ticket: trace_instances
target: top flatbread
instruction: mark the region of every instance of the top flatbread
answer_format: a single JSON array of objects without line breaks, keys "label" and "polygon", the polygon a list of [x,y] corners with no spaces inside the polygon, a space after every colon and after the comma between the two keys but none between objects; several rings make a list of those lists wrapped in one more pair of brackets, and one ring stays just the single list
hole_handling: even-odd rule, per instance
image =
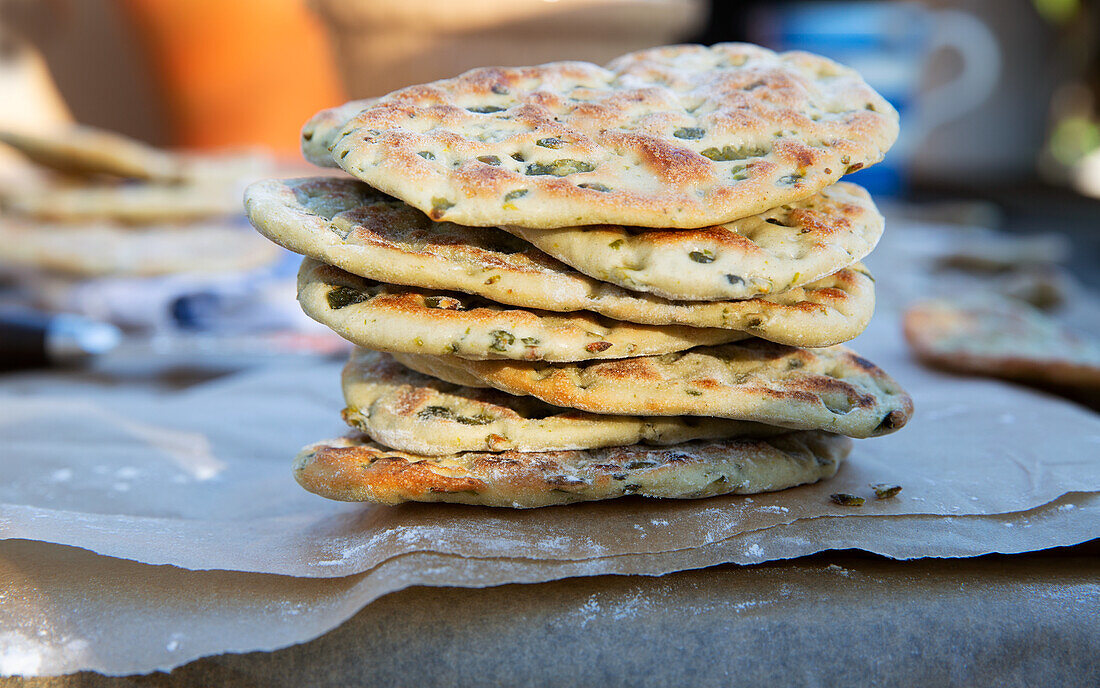
[{"label": "top flatbread", "polygon": [[606,69],[584,62],[560,62],[533,67],[476,69],[454,78],[394,91],[352,118],[332,142],[332,157],[345,171],[439,219],[477,226],[516,225],[541,228],[607,223],[688,229],[720,224],[811,196],[848,173],[880,161],[898,134],[898,113],[854,71],[827,59],[802,52],[777,53],[744,43],[709,46],[683,45],[644,50],[615,59]]},{"label": "top flatbread", "polygon": [[813,196],[729,223],[701,229],[661,231],[635,229],[614,224],[544,230],[507,225],[503,228],[587,275],[632,290],[649,292],[668,299],[687,300],[742,299],[786,290],[808,284],[861,260],[876,246],[884,227],[884,220],[864,188],[841,181]]},{"label": "top flatbread", "polygon": [[748,300],[697,302],[670,301],[649,294],[632,292],[578,273],[519,239],[500,230],[434,222],[419,211],[352,179],[313,178],[294,180],[269,180],[252,185],[244,194],[249,219],[261,233],[286,248],[357,275],[380,282],[471,293],[502,304],[559,312],[587,310],[615,320],[654,325],[681,325],[739,330],[762,338],[800,346],[824,346],[852,339],[866,327],[874,308],[873,280],[859,263],[801,288]]},{"label": "top flatbread", "polygon": [[904,333],[910,345],[921,360],[936,367],[966,374],[977,374],[1086,389],[1100,389],[1100,348],[1094,343],[1077,338],[1057,322],[1022,303],[991,300],[964,304],[936,301],[920,302],[909,307],[904,316]]}]

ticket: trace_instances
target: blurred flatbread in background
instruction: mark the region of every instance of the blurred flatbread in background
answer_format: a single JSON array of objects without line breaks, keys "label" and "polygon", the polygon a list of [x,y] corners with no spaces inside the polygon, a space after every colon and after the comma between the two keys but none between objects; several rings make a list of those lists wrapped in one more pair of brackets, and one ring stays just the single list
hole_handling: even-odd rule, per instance
[{"label": "blurred flatbread in background", "polygon": [[[0,22],[0,93],[4,94],[3,108],[0,108],[0,129],[11,129],[38,131],[63,123],[71,122],[72,116],[57,88],[44,58],[33,46],[13,35]],[[12,177],[30,166],[22,155],[7,146],[0,146],[0,180]]]},{"label": "blurred flatbread in background", "polygon": [[962,303],[939,300],[915,303],[906,310],[903,321],[905,336],[915,355],[925,364],[953,372],[1005,378],[1038,384],[1100,390],[1100,348],[1093,342],[1079,338],[1056,321],[1019,301],[986,299]]},{"label": "blurred flatbread in background", "polygon": [[1060,264],[1066,261],[1070,252],[1070,245],[1065,236],[1054,234],[1041,234],[1018,236],[993,231],[987,232],[972,232],[963,236],[946,252],[935,261],[939,268],[952,268],[977,273],[997,273],[1041,265]]},{"label": "blurred flatbread in background", "polygon": [[241,215],[243,187],[272,170],[271,157],[258,151],[242,151],[213,154],[185,154],[162,150],[113,132],[80,125],[62,124],[45,133],[0,128],[0,141],[43,169],[61,174],[29,174],[0,182],[0,205],[6,213],[41,220],[60,222],[113,221],[129,224],[187,221],[220,216]]},{"label": "blurred flatbread in background", "polygon": [[242,227],[227,223],[204,223],[185,226],[156,226],[133,231],[109,223],[74,225],[32,223],[12,218],[0,218],[0,267],[31,268],[75,276],[148,276],[184,272],[208,273],[246,270],[273,262],[281,255],[278,248]]},{"label": "blurred flatbread in background", "polygon": [[175,181],[184,178],[184,165],[179,157],[120,134],[82,125],[69,124],[57,127],[53,131],[36,133],[12,130],[0,130],[0,141],[15,149],[34,163],[68,175],[83,176],[105,175],[133,179]]},{"label": "blurred flatbread in background", "polygon": [[152,184],[80,185],[51,183],[41,184],[12,184],[0,186],[0,206],[5,212],[42,221],[68,223],[95,221],[113,221],[126,225],[189,221],[212,217],[240,215],[242,211],[240,184],[206,181],[166,185]]}]

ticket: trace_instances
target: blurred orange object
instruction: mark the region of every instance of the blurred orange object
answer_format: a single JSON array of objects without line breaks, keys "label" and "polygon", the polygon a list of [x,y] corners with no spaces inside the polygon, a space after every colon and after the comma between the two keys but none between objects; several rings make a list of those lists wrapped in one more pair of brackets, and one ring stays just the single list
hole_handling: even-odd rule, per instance
[{"label": "blurred orange object", "polygon": [[322,27],[299,0],[117,0],[137,29],[160,87],[171,123],[172,144],[189,148],[222,148],[260,145],[285,154],[297,154],[299,129],[316,111],[345,101]]}]

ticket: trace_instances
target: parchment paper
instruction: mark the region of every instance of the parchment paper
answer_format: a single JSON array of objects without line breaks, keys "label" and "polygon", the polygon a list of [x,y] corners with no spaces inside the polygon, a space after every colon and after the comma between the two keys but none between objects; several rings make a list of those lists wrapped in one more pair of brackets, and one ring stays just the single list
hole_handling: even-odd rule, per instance
[{"label": "parchment paper", "polygon": [[[100,375],[35,374],[0,378],[0,540],[20,538],[69,545],[138,564],[81,555],[88,569],[115,571],[89,577],[49,569],[59,579],[56,604],[29,594],[24,601],[42,606],[36,614],[6,602],[22,595],[14,584],[0,585],[0,672],[56,673],[89,667],[116,674],[167,668],[208,653],[272,648],[314,637],[338,624],[375,597],[414,584],[476,586],[605,573],[661,573],[728,562],[752,563],[800,556],[828,549],[856,548],[896,558],[973,556],[991,552],[1022,552],[1087,541],[1100,536],[1100,416],[1071,402],[1005,383],[939,375],[912,363],[900,337],[899,306],[929,288],[929,279],[903,270],[906,243],[884,241],[879,314],[853,347],[891,373],[913,394],[918,411],[908,427],[886,438],[860,441],[838,475],[825,483],[767,495],[688,501],[630,499],[526,511],[432,505],[391,508],[329,502],[299,489],[290,476],[290,460],[302,444],[343,433],[337,362],[276,366],[179,389]],[[869,483],[902,484],[900,496],[855,508],[833,505],[827,495],[840,491],[870,496]],[[1,552],[25,553],[28,545],[10,544]],[[164,564],[211,573],[192,573],[145,564]],[[297,580],[268,574],[325,580]]]},{"label": "parchment paper", "polygon": [[810,541],[814,550],[860,548],[868,538],[885,544],[883,554],[893,556],[923,539],[927,550],[943,557],[994,551],[1015,552],[1084,539],[1100,515],[1100,496],[1077,494],[1026,513],[953,518],[945,538],[943,517],[917,516],[884,518],[872,516],[804,520],[732,538],[687,552],[595,558],[590,560],[549,562],[507,558],[487,559],[421,552],[395,557],[368,572],[340,578],[312,579],[222,571],[195,572],[98,556],[80,550],[18,540],[0,543],[0,575],[7,581],[5,602],[0,608],[0,674],[49,675],[88,669],[116,675],[169,669],[208,654],[274,649],[309,640],[341,624],[363,606],[385,594],[412,585],[488,586],[511,582],[533,583],[567,577],[619,573],[654,575],[731,561],[748,563],[803,550]]}]

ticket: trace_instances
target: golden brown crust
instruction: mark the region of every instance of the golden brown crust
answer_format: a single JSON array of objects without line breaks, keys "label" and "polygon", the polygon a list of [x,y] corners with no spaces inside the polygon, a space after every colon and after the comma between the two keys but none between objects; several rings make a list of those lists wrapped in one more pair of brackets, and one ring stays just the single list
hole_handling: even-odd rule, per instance
[{"label": "golden brown crust", "polygon": [[984,375],[1084,389],[1100,389],[1100,347],[1079,339],[1057,323],[1023,302],[998,301],[965,304],[931,301],[914,304],[906,310],[903,322],[906,339],[919,359],[931,366],[959,373]]},{"label": "golden brown crust", "polygon": [[850,450],[851,440],[821,432],[795,432],[764,439],[737,439],[714,442],[693,442],[669,448],[638,446],[588,450],[529,453],[513,452],[488,453],[472,452],[440,457],[425,457],[387,449],[357,436],[325,441],[304,448],[295,461],[295,477],[305,489],[330,499],[395,504],[408,501],[444,502],[525,508],[613,498],[632,494],[666,498],[699,498],[731,493],[746,494],[777,490],[816,481],[833,475]]},{"label": "golden brown crust", "polygon": [[395,91],[353,117],[333,141],[332,155],[336,163],[355,176],[439,219],[479,226],[513,224],[541,228],[610,223],[655,227],[693,228],[727,222],[815,194],[845,174],[879,161],[897,136],[897,113],[854,72],[827,59],[803,53],[777,53],[747,44],[722,44],[709,47],[686,45],[639,51],[613,61],[607,69],[580,62],[553,63],[536,67],[476,69],[454,78]]},{"label": "golden brown crust", "polygon": [[[469,361],[452,357],[436,357],[396,354],[395,359],[426,374],[444,374],[444,379],[463,384],[472,379],[512,394],[531,395],[553,405],[600,413],[653,416],[666,415],[695,415],[748,420],[797,429],[819,429],[855,437],[868,437],[890,433],[904,426],[913,413],[912,400],[893,379],[872,363],[841,346],[812,350],[800,349],[758,340],[747,341],[658,356],[571,364],[531,363],[507,361]],[[452,379],[451,369],[460,375]]]}]

